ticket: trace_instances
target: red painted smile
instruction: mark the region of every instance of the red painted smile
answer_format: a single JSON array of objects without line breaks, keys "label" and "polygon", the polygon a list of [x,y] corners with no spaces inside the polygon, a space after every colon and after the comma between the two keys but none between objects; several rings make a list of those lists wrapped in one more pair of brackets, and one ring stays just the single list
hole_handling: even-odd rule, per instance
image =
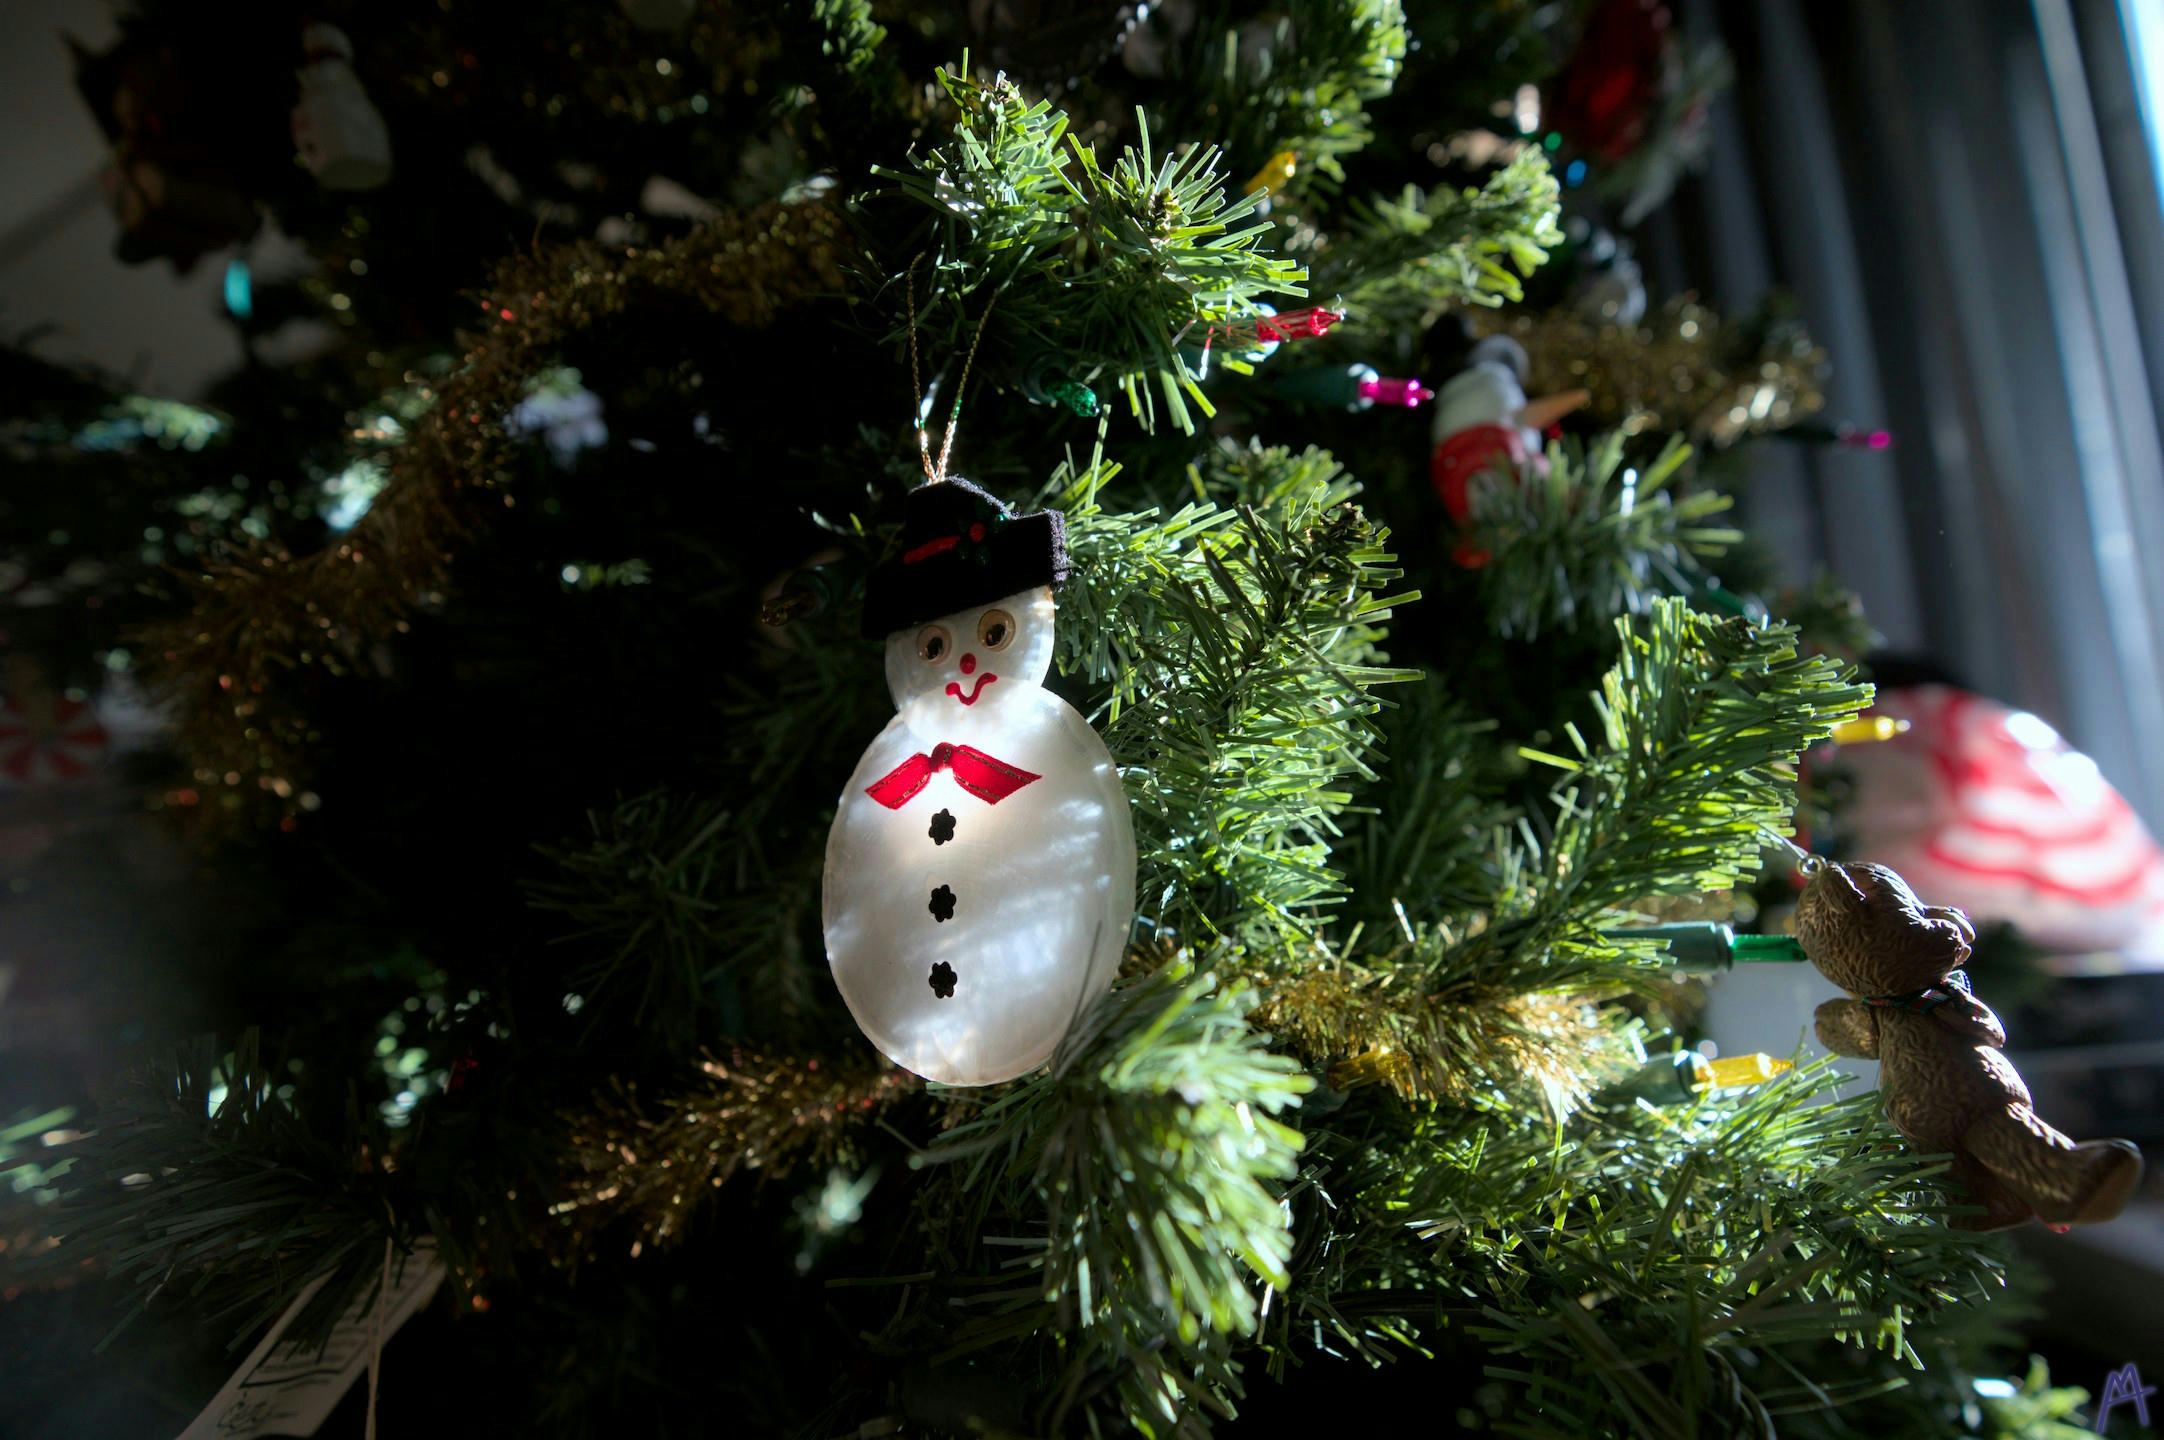
[{"label": "red painted smile", "polygon": [[985,686],[997,680],[997,675],[989,671],[977,676],[971,690],[965,694],[958,682],[950,682],[946,688],[946,693],[952,696],[965,706],[974,705]]}]

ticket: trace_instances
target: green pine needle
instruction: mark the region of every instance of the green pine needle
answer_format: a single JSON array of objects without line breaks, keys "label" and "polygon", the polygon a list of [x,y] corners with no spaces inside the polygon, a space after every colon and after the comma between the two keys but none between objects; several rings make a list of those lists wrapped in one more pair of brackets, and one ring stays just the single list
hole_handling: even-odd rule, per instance
[{"label": "green pine needle", "polygon": [[962,1184],[973,1191],[992,1185],[1005,1217],[1041,1217],[1042,1233],[999,1243],[1016,1247],[1039,1284],[956,1338],[953,1354],[1014,1332],[1016,1315],[1068,1354],[1067,1403],[1094,1367],[1111,1366],[1127,1417],[1147,1436],[1190,1434],[1195,1402],[1228,1414],[1239,1385],[1230,1343],[1256,1332],[1268,1292],[1290,1283],[1291,1239],[1278,1188],[1294,1175],[1301,1136],[1278,1120],[1313,1084],[1289,1059],[1271,1054],[1245,1020],[1255,998],[1177,960],[1115,992],[1067,1037],[1049,1070],[1019,1082],[934,1146],[926,1160],[970,1163]]},{"label": "green pine needle", "polygon": [[313,1125],[278,1093],[286,1074],[266,1064],[251,1030],[223,1058],[209,1041],[186,1047],[170,1067],[140,1076],[133,1091],[99,1117],[98,1128],[68,1148],[74,1159],[51,1224],[61,1243],[48,1258],[63,1267],[94,1259],[133,1296],[113,1334],[137,1318],[162,1296],[185,1297],[199,1324],[229,1328],[234,1345],[276,1316],[299,1290],[320,1278],[327,1282],[295,1322],[294,1338],[305,1341],[324,1337],[337,1316],[379,1284],[384,1240],[410,1252],[416,1211],[393,1202],[399,1185],[385,1168],[355,1163],[360,1154],[384,1155],[389,1141],[373,1118],[348,1105],[342,1131]]},{"label": "green pine needle", "polygon": [[1798,654],[1793,627],[1698,615],[1679,600],[1663,599],[1642,622],[1618,621],[1624,651],[1602,682],[1597,705],[1603,733],[1597,750],[1571,730],[1576,758],[1525,752],[1567,773],[1556,792],[1555,837],[1544,854],[1545,900],[1584,921],[1650,896],[1724,892],[1756,876],[1766,836],[1787,834],[1794,801],[1793,767],[1802,750],[1871,703],[1872,687],[1851,681],[1849,667],[1827,656]]},{"label": "green pine needle", "polygon": [[1076,575],[1061,603],[1080,622],[1063,626],[1061,665],[1105,686],[1106,736],[1134,807],[1140,858],[1138,898],[1145,917],[1183,937],[1235,936],[1253,943],[1306,938],[1344,891],[1328,857],[1355,780],[1370,780],[1376,685],[1413,678],[1414,672],[1380,665],[1376,645],[1393,605],[1418,597],[1383,593],[1396,574],[1381,531],[1351,502],[1358,489],[1326,453],[1225,445],[1213,449],[1194,483],[1210,497],[1173,513],[1107,514],[1099,504],[1100,469],[1070,484],[1067,505]]},{"label": "green pine needle", "polygon": [[[1799,1402],[1789,1360],[1828,1345],[1879,1351],[1903,1365],[1916,1364],[1918,1329],[1958,1322],[2000,1287],[1999,1262],[1985,1238],[1951,1229],[1933,1158],[1911,1155],[1879,1113],[1875,1095],[1830,1099],[1841,1077],[1819,1061],[1763,1086],[1668,1108],[1644,1102],[1585,1113],[1562,1128],[1526,1111],[1408,1110],[1390,1103],[1351,1107],[1313,1142],[1310,1175],[1290,1194],[1308,1265],[1286,1308],[1285,1328],[1318,1323],[1357,1353],[1398,1345],[1416,1331],[1435,1344],[1474,1343],[1490,1375],[1512,1387],[1498,1430],[1517,1436],[1646,1435],[1671,1440],[1772,1433],[1769,1417]],[[1854,1403],[1884,1388],[1876,1378],[1867,1387],[1819,1392],[1818,1404]]]},{"label": "green pine needle", "polygon": [[1313,283],[1318,293],[1342,295],[1347,313],[1344,334],[1354,338],[1423,330],[1449,308],[1466,305],[1494,306],[1524,298],[1520,280],[1540,266],[1564,238],[1558,223],[1560,188],[1540,150],[1529,146],[1477,188],[1444,186],[1425,192],[1409,184],[1397,199],[1379,197],[1352,205],[1349,226],[1337,232],[1315,267]]},{"label": "green pine needle", "polygon": [[1181,115],[1220,138],[1244,177],[1280,151],[1293,151],[1298,160],[1292,189],[1305,189],[1314,173],[1342,182],[1342,159],[1364,148],[1373,135],[1365,104],[1389,95],[1404,63],[1409,36],[1400,0],[1288,0],[1251,23],[1263,32],[1244,35],[1228,23],[1216,28],[1201,24],[1171,55],[1167,69],[1177,77]]},{"label": "green pine needle", "polygon": [[1726,496],[1705,490],[1679,497],[1671,487],[1692,451],[1674,436],[1643,471],[1625,463],[1623,436],[1610,432],[1586,449],[1571,441],[1551,445],[1546,474],[1505,466],[1505,473],[1476,478],[1469,494],[1472,516],[1468,542],[1489,556],[1480,571],[1481,590],[1496,634],[1529,640],[1548,630],[1610,624],[1623,615],[1644,613],[1655,595],[1706,591],[1709,579],[1701,563],[1743,539],[1740,532],[1705,523],[1733,503]]},{"label": "green pine needle", "polygon": [[933,272],[940,301],[924,315],[925,329],[953,354],[996,292],[986,343],[1022,358],[1055,353],[1066,373],[1088,384],[1102,377],[1127,394],[1138,419],[1154,426],[1158,398],[1182,432],[1195,428],[1190,403],[1206,416],[1214,412],[1182,350],[1201,348],[1209,327],[1259,315],[1263,296],[1304,296],[1305,268],[1260,247],[1269,224],[1252,220],[1259,195],[1228,199],[1216,147],[1186,147],[1161,157],[1152,150],[1145,116],[1139,148],[1128,148],[1108,170],[1067,128],[1067,118],[1042,101],[1030,103],[1005,79],[984,83],[942,71],[941,82],[958,111],[951,139],[916,158],[910,171],[877,171],[933,216]]}]

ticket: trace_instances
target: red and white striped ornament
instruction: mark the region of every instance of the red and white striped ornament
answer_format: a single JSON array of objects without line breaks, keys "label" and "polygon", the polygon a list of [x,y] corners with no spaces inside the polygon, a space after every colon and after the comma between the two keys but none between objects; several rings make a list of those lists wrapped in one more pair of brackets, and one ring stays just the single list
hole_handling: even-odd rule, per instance
[{"label": "red and white striped ornament", "polygon": [[1909,721],[1908,731],[1876,744],[1842,748],[1839,761],[1856,779],[1856,800],[1842,821],[1852,837],[1854,857],[1893,867],[1934,902],[1959,907],[1975,918],[2009,921],[2040,946],[2063,951],[2116,950],[2130,956],[2164,958],[2164,849],[2089,757],[2074,750],[2041,718],[1951,687],[1933,685],[1883,691],[1869,715]]},{"label": "red and white striped ornament", "polygon": [[61,699],[54,700],[49,723],[40,724],[14,696],[0,697],[0,787],[35,786],[83,778],[95,770],[108,750],[109,734],[89,702]]}]

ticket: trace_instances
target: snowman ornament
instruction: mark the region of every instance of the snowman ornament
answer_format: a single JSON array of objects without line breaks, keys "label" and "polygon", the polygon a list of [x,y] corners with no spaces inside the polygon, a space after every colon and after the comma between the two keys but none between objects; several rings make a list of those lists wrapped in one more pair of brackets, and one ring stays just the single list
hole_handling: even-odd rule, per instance
[{"label": "snowman ornament", "polygon": [[385,185],[393,174],[391,144],[386,122],[368,96],[351,64],[355,52],[348,37],[334,25],[319,23],[306,26],[301,34],[305,67],[299,72],[300,98],[291,115],[292,132],[299,160],[326,190],[365,191]]},{"label": "snowman ornament", "polygon": [[[1529,400],[1523,388],[1530,362],[1522,346],[1508,336],[1491,336],[1473,347],[1465,368],[1442,385],[1436,399],[1432,422],[1431,484],[1453,522],[1463,530],[1473,524],[1473,482],[1482,474],[1547,474],[1543,435],[1546,428],[1588,401],[1588,391],[1575,390]],[[1485,565],[1489,556],[1463,541],[1453,554],[1457,563],[1470,569]]]},{"label": "snowman ornament", "polygon": [[841,797],[827,843],[823,890],[824,939],[836,984],[859,1026],[882,1053],[911,1072],[948,1085],[985,1085],[1021,1076],[1048,1061],[1069,1029],[1112,982],[1128,938],[1134,903],[1135,846],[1128,806],[1111,754],[1081,714],[1042,687],[1054,651],[1054,589],[1067,574],[1062,517],[1055,510],[1017,515],[972,483],[945,477],[921,486],[907,499],[901,554],[867,579],[864,634],[885,637],[885,670],[898,713],[864,752]]}]

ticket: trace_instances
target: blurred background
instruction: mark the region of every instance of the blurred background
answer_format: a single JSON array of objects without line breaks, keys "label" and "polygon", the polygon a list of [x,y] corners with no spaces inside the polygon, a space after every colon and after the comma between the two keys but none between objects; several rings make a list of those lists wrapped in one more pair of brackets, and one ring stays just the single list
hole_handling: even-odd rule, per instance
[{"label": "blurred background", "polygon": [[[2164,2],[2124,0],[1674,0],[1675,24],[1711,73],[1679,149],[1608,200],[1606,226],[1577,229],[1578,296],[1595,318],[1653,323],[1693,296],[1723,315],[1752,315],[1775,293],[1828,356],[1819,421],[1750,448],[1740,517],[1789,577],[1831,573],[1858,595],[1875,636],[1865,656],[1905,734],[1821,759],[1849,852],[1894,862],[1933,900],[1964,904],[1987,928],[1975,972],[2045,1113],[2075,1135],[2122,1135],[2164,1152],[2164,764]],[[0,648],[10,659],[0,810],[0,1139],[16,1195],[36,1191],[38,1136],[67,1126],[41,1105],[87,1087],[151,1031],[177,1031],[208,1002],[185,982],[252,925],[245,886],[197,861],[159,814],[179,791],[159,775],[160,717],[133,688],[126,651],[107,643],[95,684],[32,662],[128,599],[92,561],[40,568],[73,545],[69,470],[52,489],[0,497]],[[98,374],[142,403],[71,436],[70,446],[183,445],[235,371],[302,363],[336,337],[320,318],[263,316],[255,295],[322,277],[274,224],[176,263],[123,263],[103,176],[111,145],[80,90],[68,35],[93,54],[116,39],[114,17],[94,0],[14,0],[0,9],[0,341],[46,366]],[[2132,1360],[2164,1379],[2164,1210],[2151,1193],[2121,1223],[2060,1237],[2031,1228],[2019,1240],[2048,1282],[2026,1336],[2061,1383],[2099,1389],[2108,1370]],[[1809,1007],[1833,992],[1814,975],[1738,972],[1717,986],[1705,1023],[1710,1049],[1787,1053],[1807,1036]],[[191,1405],[142,1369],[146,1394],[104,1394],[55,1434],[124,1434]],[[1537,91],[1496,125],[1508,137],[1543,133]],[[694,214],[699,198],[648,190],[650,214]],[[7,427],[0,394],[0,445],[51,444]]]}]

